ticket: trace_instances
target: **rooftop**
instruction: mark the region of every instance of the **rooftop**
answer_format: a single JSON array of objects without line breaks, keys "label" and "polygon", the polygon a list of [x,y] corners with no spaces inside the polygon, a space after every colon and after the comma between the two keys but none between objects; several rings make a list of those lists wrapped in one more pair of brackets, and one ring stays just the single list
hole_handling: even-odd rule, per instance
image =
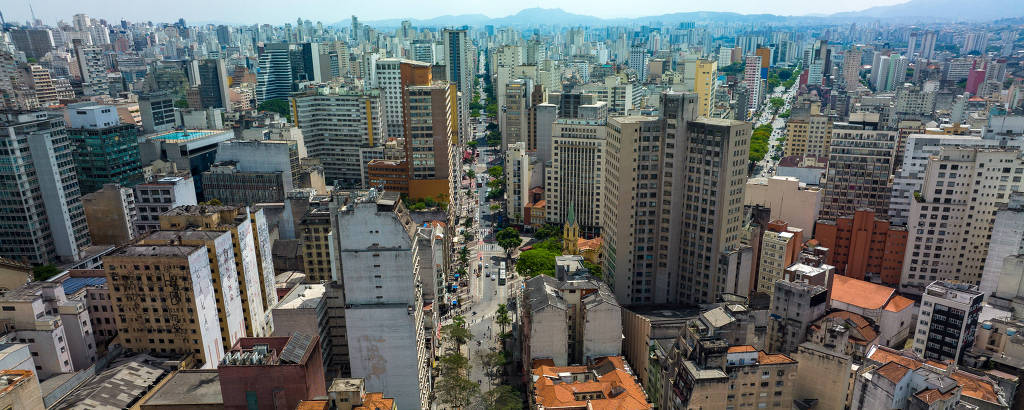
[{"label": "rooftop", "polygon": [[69,409],[118,409],[129,408],[136,400],[147,392],[164,377],[168,369],[161,365],[165,360],[142,354],[131,357],[123,357],[115,360],[110,367],[97,374],[73,390],[54,405],[54,408]]},{"label": "rooftop", "polygon": [[363,400],[363,405],[353,408],[353,410],[389,410],[395,407],[394,399],[384,397],[383,393],[366,393]]},{"label": "rooftop", "polygon": [[272,309],[314,309],[320,302],[325,292],[325,286],[322,284],[300,284],[291,289],[285,297],[281,299]]},{"label": "rooftop", "polygon": [[203,248],[199,246],[171,245],[133,245],[120,248],[108,256],[123,257],[161,256],[172,257],[185,257]]},{"label": "rooftop", "polygon": [[599,410],[609,410],[650,409],[651,405],[647,402],[647,396],[637,383],[631,371],[620,356],[597,359],[592,366],[575,366],[555,367],[543,365],[535,366],[532,373],[535,401],[538,405],[548,408],[578,407]]},{"label": "rooftop", "polygon": [[65,294],[71,295],[85,287],[96,286],[102,286],[106,284],[106,277],[70,277],[61,282],[64,289]]},{"label": "rooftop", "polygon": [[173,131],[161,133],[146,137],[147,139],[171,142],[186,142],[200,139],[206,136],[226,131],[208,130],[196,130],[190,131],[186,130],[184,131]]},{"label": "rooftop", "polygon": [[162,384],[144,404],[151,405],[214,405],[223,403],[218,372],[215,368],[208,370],[181,370],[174,373]]},{"label": "rooftop", "polygon": [[832,293],[832,300],[863,308],[869,310],[873,310],[882,309],[892,299],[895,294],[895,289],[865,281],[841,275],[834,275]]}]

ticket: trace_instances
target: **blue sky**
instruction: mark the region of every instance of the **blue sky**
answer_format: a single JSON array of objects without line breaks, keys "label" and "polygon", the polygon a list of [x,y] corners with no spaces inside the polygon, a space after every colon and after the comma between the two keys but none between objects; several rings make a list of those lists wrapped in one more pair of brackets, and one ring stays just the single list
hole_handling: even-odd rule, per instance
[{"label": "blue sky", "polygon": [[[531,7],[561,8],[569,12],[606,18],[617,17],[636,17],[677,12],[700,11],[729,11],[747,14],[766,13],[785,15],[805,15],[860,10],[875,6],[897,4],[907,0],[868,0],[840,2],[797,0],[726,0],[711,2],[704,1],[650,0],[631,2],[619,0],[532,0],[520,1],[454,0],[389,0],[367,1],[337,0],[245,0],[241,1],[219,0],[35,0],[31,2],[37,17],[50,25],[61,19],[70,22],[72,14],[83,13],[110,21],[120,20],[166,22],[182,17],[189,21],[211,21],[246,24],[260,23],[281,24],[300,18],[321,21],[326,24],[346,20],[353,14],[364,20],[399,18],[432,18],[440,15],[481,13],[493,17],[503,17]],[[0,9],[7,21],[25,22],[30,16],[28,0],[1,0]]]}]

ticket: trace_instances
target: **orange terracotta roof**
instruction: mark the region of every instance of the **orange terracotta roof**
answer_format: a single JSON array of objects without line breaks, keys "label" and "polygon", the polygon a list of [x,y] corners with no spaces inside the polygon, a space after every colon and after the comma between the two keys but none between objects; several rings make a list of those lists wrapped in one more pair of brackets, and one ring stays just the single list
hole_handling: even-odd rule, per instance
[{"label": "orange terracotta roof", "polygon": [[848,323],[852,323],[857,329],[859,336],[851,333],[849,337],[854,343],[864,345],[875,340],[878,336],[878,332],[874,328],[871,322],[862,316],[852,312],[844,311],[836,311],[820,319],[817,323],[821,323],[826,320],[833,319]]},{"label": "orange terracotta roof", "polygon": [[948,399],[954,395],[956,389],[950,389],[947,393],[943,394],[939,390],[933,389],[927,389],[919,392],[914,396],[921,400],[925,403],[930,405],[939,400],[944,400]]},{"label": "orange terracotta roof", "polygon": [[355,407],[352,410],[393,410],[395,405],[394,399],[383,397],[383,393],[366,393],[361,406]]},{"label": "orange terracotta roof", "polygon": [[304,400],[299,402],[295,410],[327,410],[329,407],[329,402],[326,400]]},{"label": "orange terracotta roof", "polygon": [[755,352],[756,350],[753,346],[747,345],[736,345],[738,346],[733,346],[729,347],[727,351],[728,353],[749,352]]},{"label": "orange terracotta roof", "polygon": [[913,370],[897,362],[890,362],[875,370],[876,374],[884,377],[894,383],[899,383],[906,374]]},{"label": "orange terracotta roof", "polygon": [[924,364],[919,361],[912,358],[901,355],[897,352],[880,346],[867,358],[876,362],[886,364],[886,363],[895,362],[914,371],[919,368]]},{"label": "orange terracotta roof", "polygon": [[600,237],[592,239],[587,239],[579,238],[577,242],[577,247],[580,249],[600,249],[603,243],[603,239]]},{"label": "orange terracotta roof", "polygon": [[992,403],[1000,403],[993,384],[990,380],[961,371],[955,371],[950,375],[961,387],[961,395]]},{"label": "orange terracotta roof", "polygon": [[885,306],[885,311],[895,312],[899,312],[914,304],[914,301],[905,297],[897,295],[892,298]]},{"label": "orange terracotta roof", "polygon": [[527,207],[532,208],[538,209],[540,208],[544,208],[546,204],[546,200],[542,199],[534,203],[527,204]]},{"label": "orange terracotta roof", "polygon": [[870,310],[882,309],[889,301],[894,294],[896,290],[885,286],[840,275],[834,275],[833,287],[831,296],[833,300]]},{"label": "orange terracotta roof", "polygon": [[948,367],[948,365],[944,363],[941,363],[930,360],[929,360],[924,363],[927,365],[933,367],[940,370],[946,370]]},{"label": "orange terracotta roof", "polygon": [[768,354],[762,351],[758,351],[758,363],[762,365],[796,363],[796,361],[789,357],[784,354]]},{"label": "orange terracotta roof", "polygon": [[[628,373],[621,357],[606,357],[595,361],[594,368],[610,361],[616,368],[600,376],[588,366],[566,366],[560,367],[537,365],[539,361],[534,361],[533,375],[536,379],[534,386],[535,402],[540,406],[551,408],[586,408],[596,410],[643,410],[652,409],[647,399],[646,395],[630,373]],[[585,373],[589,375],[587,380],[575,382],[561,382],[558,378],[558,373]]]}]

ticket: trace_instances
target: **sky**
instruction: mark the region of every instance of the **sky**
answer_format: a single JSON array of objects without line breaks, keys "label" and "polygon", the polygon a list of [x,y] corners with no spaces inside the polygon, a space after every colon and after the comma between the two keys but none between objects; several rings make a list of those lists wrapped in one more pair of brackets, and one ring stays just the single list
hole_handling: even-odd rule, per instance
[{"label": "sky", "polygon": [[[782,15],[828,14],[837,12],[862,10],[870,7],[902,3],[908,0],[868,0],[846,1],[792,0],[722,0],[718,1],[654,0],[633,1],[611,0],[536,0],[514,1],[472,0],[379,0],[373,1],[333,0],[69,0],[33,0],[31,4],[36,16],[51,25],[62,19],[70,23],[72,14],[82,13],[116,22],[124,19],[132,21],[174,22],[181,16],[188,22],[219,22],[239,24],[267,23],[276,25],[302,18],[329,24],[348,20],[352,14],[364,21],[398,18],[426,19],[443,15],[484,14],[490,17],[503,17],[531,7],[560,8],[568,12],[605,18],[624,17],[638,17],[688,11],[726,11],[747,14],[767,13]],[[30,18],[29,0],[1,0],[0,9],[7,22],[24,22]]]}]

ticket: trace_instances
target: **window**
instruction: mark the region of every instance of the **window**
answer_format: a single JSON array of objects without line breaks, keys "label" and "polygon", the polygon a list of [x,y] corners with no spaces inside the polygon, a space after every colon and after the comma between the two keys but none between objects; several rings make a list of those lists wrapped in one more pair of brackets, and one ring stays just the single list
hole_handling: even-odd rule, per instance
[{"label": "window", "polygon": [[4,311],[14,311],[17,309],[13,306],[3,306],[2,309]]}]

